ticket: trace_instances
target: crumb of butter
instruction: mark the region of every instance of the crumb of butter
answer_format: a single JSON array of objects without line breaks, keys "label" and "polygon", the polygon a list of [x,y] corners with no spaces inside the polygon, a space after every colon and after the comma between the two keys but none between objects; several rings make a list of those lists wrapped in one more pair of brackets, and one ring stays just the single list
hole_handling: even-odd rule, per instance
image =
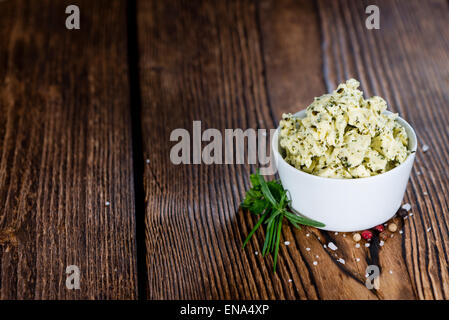
[{"label": "crumb of butter", "polygon": [[388,115],[383,113],[387,107],[385,100],[380,97],[375,96],[365,100],[362,91],[358,90],[359,82],[351,79],[341,84],[331,93],[315,98],[312,104],[307,108],[305,118],[301,119],[294,117],[290,114],[284,114],[280,124],[280,134],[279,143],[285,154],[285,160],[293,166],[305,172],[324,177],[335,178],[359,178],[373,176],[388,171],[405,161],[410,152],[408,150],[408,138],[405,130],[396,120],[397,114]]}]

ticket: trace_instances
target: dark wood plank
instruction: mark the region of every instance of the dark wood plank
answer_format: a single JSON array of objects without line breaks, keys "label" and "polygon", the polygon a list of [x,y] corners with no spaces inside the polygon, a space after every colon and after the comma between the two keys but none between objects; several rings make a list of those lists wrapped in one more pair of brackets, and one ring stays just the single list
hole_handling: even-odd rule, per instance
[{"label": "dark wood plank", "polygon": [[[145,157],[150,160],[145,169],[147,259],[149,298],[320,299],[380,299],[447,298],[447,293],[447,172],[447,93],[447,34],[435,38],[435,30],[447,30],[447,2],[389,1],[375,2],[381,7],[381,31],[365,29],[365,7],[372,3],[353,1],[264,1],[234,1],[214,3],[209,1],[164,3],[159,1],[138,1],[143,136]],[[284,225],[283,236],[291,245],[281,245],[278,273],[272,274],[272,258],[261,258],[262,231],[243,252],[239,246],[256,221],[248,213],[237,210],[249,183],[248,177],[253,165],[173,165],[170,161],[170,133],[177,128],[185,128],[192,132],[192,120],[201,120],[203,128],[273,128],[283,113],[305,108],[314,97],[330,90],[349,77],[358,78],[368,96],[376,94],[386,98],[392,110],[399,111],[417,130],[421,146],[425,143],[431,147],[427,153],[419,152],[404,202],[411,202],[414,216],[398,222],[403,234],[396,233],[381,247],[377,238],[367,247],[356,248],[351,234],[337,234],[306,228],[299,231]],[[380,290],[368,290],[365,286],[365,268],[373,263],[381,267]],[[331,241],[338,246],[337,252],[323,246]]]},{"label": "dark wood plank", "polygon": [[[406,220],[401,241],[396,240],[380,250],[378,259],[384,272],[380,279],[386,284],[377,293],[384,298],[399,298],[448,299],[448,222],[447,218],[448,206],[447,198],[448,168],[447,156],[448,152],[448,97],[446,92],[449,84],[448,72],[449,60],[448,50],[449,8],[447,1],[366,1],[362,2],[348,1],[319,1],[319,9],[323,32],[323,40],[327,45],[324,55],[328,85],[332,90],[337,83],[351,76],[359,79],[367,95],[379,95],[385,97],[391,109],[401,114],[416,130],[420,145],[411,179],[404,202],[411,203],[414,215]],[[371,3],[381,8],[381,30],[369,30],[365,28],[365,9]],[[397,286],[410,283],[409,293]],[[425,154],[421,148],[426,144],[431,148]],[[393,275],[386,272],[392,269]]]},{"label": "dark wood plank", "polygon": [[[277,124],[283,112],[295,112],[304,108],[311,103],[313,97],[327,92],[326,84],[326,76],[323,72],[323,66],[321,26],[316,4],[310,1],[267,1],[261,1],[260,8],[261,26],[266,70],[267,88],[270,98],[270,104],[276,119]],[[375,299],[376,295],[365,288],[365,270],[369,256],[369,249],[358,249],[351,245],[350,238],[336,237],[333,233],[319,232],[313,228],[305,228],[299,231],[289,227],[284,229],[284,237],[291,245],[281,247],[284,263],[288,263],[289,271],[283,276],[285,283],[292,279],[290,297],[317,299],[352,299],[356,296],[361,299]],[[331,240],[339,247],[337,253],[325,247]],[[345,266],[336,260],[345,258]],[[356,258],[361,259],[361,263],[356,263]]]},{"label": "dark wood plank", "polygon": [[147,250],[149,293],[149,299],[176,298],[207,299],[228,298],[284,298],[288,284],[282,283],[277,276],[272,275],[269,263],[254,256],[254,249],[242,251],[241,244],[247,230],[254,222],[247,214],[237,213],[242,194],[248,183],[248,166],[214,165],[172,165],[169,157],[171,145],[169,139],[171,131],[177,128],[186,128],[191,132],[192,120],[201,120],[204,128],[237,128],[266,127],[274,125],[270,112],[262,74],[264,70],[260,44],[260,37],[256,6],[249,1],[187,2],[138,1],[139,40],[141,52],[142,115],[144,150],[150,163],[146,165],[145,174],[147,205]]},{"label": "dark wood plank", "polygon": [[[0,1],[0,144],[2,148],[0,159],[0,299],[135,299],[137,294],[133,176],[126,47],[126,1],[77,1],[81,14],[81,30],[68,31],[65,27],[65,9],[72,1]],[[68,290],[65,286],[67,265],[77,265],[81,272],[81,290]]]}]

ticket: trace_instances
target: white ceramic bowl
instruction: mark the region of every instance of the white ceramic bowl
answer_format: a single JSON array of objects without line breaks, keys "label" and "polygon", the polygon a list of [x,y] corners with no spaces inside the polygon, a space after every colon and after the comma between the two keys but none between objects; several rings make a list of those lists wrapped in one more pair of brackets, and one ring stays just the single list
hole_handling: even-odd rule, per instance
[{"label": "white ceramic bowl", "polygon": [[[275,133],[271,142],[275,162],[282,184],[290,193],[292,202],[291,206],[302,215],[325,224],[324,230],[347,232],[368,229],[385,222],[395,215],[401,204],[413,164],[417,147],[417,139],[413,128],[402,118],[398,117],[397,121],[404,127],[409,138],[409,150],[413,151],[402,164],[387,172],[372,177],[353,179],[340,179],[328,178],[312,175],[297,169],[286,162],[278,151],[279,145],[279,127]],[[294,115],[301,118],[305,116],[305,109]]]}]

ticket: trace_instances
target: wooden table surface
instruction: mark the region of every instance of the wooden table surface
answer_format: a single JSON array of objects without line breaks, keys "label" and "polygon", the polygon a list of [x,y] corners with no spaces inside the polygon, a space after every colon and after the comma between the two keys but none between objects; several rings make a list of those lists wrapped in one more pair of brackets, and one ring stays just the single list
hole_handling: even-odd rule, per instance
[{"label": "wooden table surface", "polygon": [[[448,205],[449,111],[449,3],[445,0],[384,0],[380,1],[330,0],[235,1],[79,0],[81,30],[65,29],[65,9],[72,1],[0,0],[0,299],[449,299],[449,209]],[[416,129],[420,146],[403,203],[411,203],[413,216],[399,222],[402,233],[396,233],[381,246],[376,238],[370,247],[355,248],[351,235],[308,228],[297,230],[285,224],[281,237],[291,245],[281,244],[277,273],[272,273],[272,258],[259,255],[264,236],[260,230],[244,251],[241,244],[257,219],[239,208],[255,165],[174,165],[170,160],[170,133],[178,127],[192,131],[192,121],[201,120],[204,128],[276,128],[282,112],[293,112],[307,106],[315,97],[331,90],[351,76],[359,80],[366,96],[379,95],[386,99],[391,110],[398,112]],[[373,264],[380,266],[380,289],[370,290],[365,287],[365,268]],[[77,265],[81,272],[81,290],[66,289],[66,266]],[[380,30],[367,30],[365,8],[372,3],[380,8]],[[323,247],[329,242],[336,243],[338,251]]]}]

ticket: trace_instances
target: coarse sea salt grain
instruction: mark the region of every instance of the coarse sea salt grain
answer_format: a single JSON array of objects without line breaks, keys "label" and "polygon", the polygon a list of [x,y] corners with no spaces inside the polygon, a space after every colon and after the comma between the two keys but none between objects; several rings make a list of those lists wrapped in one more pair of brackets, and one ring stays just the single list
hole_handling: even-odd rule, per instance
[{"label": "coarse sea salt grain", "polygon": [[393,271],[391,270],[388,272],[391,274],[393,274]]},{"label": "coarse sea salt grain", "polygon": [[408,203],[407,203],[403,205],[402,208],[408,211],[411,209],[411,205]]},{"label": "coarse sea salt grain", "polygon": [[341,258],[340,257],[337,261],[341,263],[341,264],[345,264],[345,260]]},{"label": "coarse sea salt grain", "polygon": [[286,246],[290,245],[290,242],[289,241],[285,241],[284,243]]},{"label": "coarse sea salt grain", "polygon": [[109,206],[110,204],[109,200],[108,202],[107,200],[105,203],[106,206]]},{"label": "coarse sea salt grain", "polygon": [[317,261],[313,261],[313,265],[317,265],[319,263]]},{"label": "coarse sea salt grain", "polygon": [[289,279],[288,282],[292,282],[292,279]]},{"label": "coarse sea salt grain", "polygon": [[399,233],[402,234],[403,234],[403,230],[400,230]]},{"label": "coarse sea salt grain", "polygon": [[423,192],[423,195],[428,195],[428,193],[427,192]]},{"label": "coarse sea salt grain", "polygon": [[306,248],[307,252],[308,251],[312,250],[310,248]]},{"label": "coarse sea salt grain", "polygon": [[355,246],[356,248],[360,248],[360,244],[358,242]]},{"label": "coarse sea salt grain", "polygon": [[338,235],[340,233],[336,232],[335,231],[335,235]]},{"label": "coarse sea salt grain", "polygon": [[360,258],[356,258],[356,261],[359,262],[360,260]]},{"label": "coarse sea salt grain", "polygon": [[370,247],[370,243],[366,243],[365,246],[366,247]]},{"label": "coarse sea salt grain", "polygon": [[384,241],[381,240],[379,243],[379,246],[383,246],[384,245]]},{"label": "coarse sea salt grain", "polygon": [[431,228],[432,227],[427,228],[427,232],[428,232],[432,229]]},{"label": "coarse sea salt grain", "polygon": [[329,242],[328,245],[329,248],[334,251],[338,249],[338,248],[333,242]]},{"label": "coarse sea salt grain", "polygon": [[317,258],[319,258],[319,255],[314,256]]},{"label": "coarse sea salt grain", "polygon": [[146,159],[146,163],[149,164],[150,163],[150,159]]},{"label": "coarse sea salt grain", "polygon": [[255,255],[258,255],[258,251],[255,251]]},{"label": "coarse sea salt grain", "polygon": [[308,233],[307,232],[306,237],[309,237],[311,235]]},{"label": "coarse sea salt grain", "polygon": [[423,153],[424,152],[427,152],[429,150],[429,146],[425,144],[424,144],[422,148]]}]

